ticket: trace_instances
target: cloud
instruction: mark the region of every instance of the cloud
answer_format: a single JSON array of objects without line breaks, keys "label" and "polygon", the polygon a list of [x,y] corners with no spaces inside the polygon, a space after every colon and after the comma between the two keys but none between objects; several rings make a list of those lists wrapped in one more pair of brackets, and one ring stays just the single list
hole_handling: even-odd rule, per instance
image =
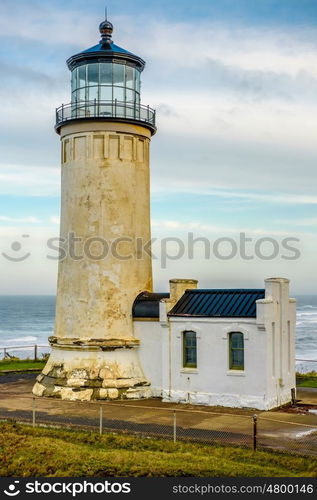
[{"label": "cloud", "polygon": [[206,186],[207,182],[197,181],[191,182],[174,178],[175,179],[170,179],[170,183],[166,183],[161,181],[153,184],[153,193],[156,197],[161,195],[164,197],[170,196],[174,193],[186,193],[202,195],[206,195],[214,197],[225,198],[230,202],[230,200],[238,199],[243,201],[250,202],[254,201],[263,204],[268,203],[281,205],[317,205],[317,196],[293,193],[273,192],[270,193],[262,191],[252,192],[244,192],[233,188],[230,190],[224,188],[233,186],[221,186],[217,189]]},{"label": "cloud", "polygon": [[37,224],[41,223],[41,220],[36,217],[31,216],[27,217],[12,217],[0,215],[0,222],[16,223],[17,224],[22,223],[26,223]]},{"label": "cloud", "polygon": [[52,216],[50,217],[50,221],[52,224],[59,225],[60,223],[60,216]]},{"label": "cloud", "polygon": [[46,167],[32,167],[24,165],[0,165],[0,194],[5,195],[38,196],[54,196],[59,195],[60,190],[59,169]]},{"label": "cloud", "polygon": [[224,236],[228,235],[228,234],[237,236],[241,233],[245,233],[246,235],[263,236],[272,236],[283,237],[288,236],[297,237],[300,233],[297,231],[291,234],[289,231],[276,230],[267,228],[253,227],[241,227],[241,223],[237,223],[237,226],[221,225],[215,225],[203,223],[199,221],[192,221],[184,222],[173,220],[160,220],[154,219],[151,224],[154,232],[157,234],[163,231],[174,232],[177,237],[180,233],[189,232],[195,233],[195,237],[203,236],[209,233]]},{"label": "cloud", "polygon": [[313,217],[301,218],[293,217],[290,219],[280,219],[275,222],[296,226],[301,226],[314,227],[316,231],[317,225],[317,217]]},{"label": "cloud", "polygon": [[[14,38],[15,42],[21,40],[25,42],[35,41],[41,43],[41,50],[45,50],[45,46],[62,46],[66,44],[80,44],[84,37],[89,38],[89,26],[97,33],[96,18],[92,13],[86,12],[83,17],[79,11],[70,10],[65,4],[61,9],[60,5],[49,2],[40,2],[36,0],[20,1],[18,9],[13,17],[12,0],[2,0],[0,7],[0,29],[2,37]],[[17,0],[15,3],[17,8]]]}]

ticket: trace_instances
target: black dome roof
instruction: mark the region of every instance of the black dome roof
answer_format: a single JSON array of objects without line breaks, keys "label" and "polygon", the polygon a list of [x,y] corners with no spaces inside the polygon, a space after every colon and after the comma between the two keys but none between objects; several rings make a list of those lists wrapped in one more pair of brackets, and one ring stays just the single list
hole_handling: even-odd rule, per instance
[{"label": "black dome roof", "polygon": [[111,38],[113,30],[113,25],[107,19],[100,24],[99,28],[102,38],[98,44],[70,57],[67,61],[68,68],[72,70],[78,66],[84,64],[96,62],[110,61],[114,59],[117,59],[128,62],[143,71],[146,62],[138,56],[114,44]]}]

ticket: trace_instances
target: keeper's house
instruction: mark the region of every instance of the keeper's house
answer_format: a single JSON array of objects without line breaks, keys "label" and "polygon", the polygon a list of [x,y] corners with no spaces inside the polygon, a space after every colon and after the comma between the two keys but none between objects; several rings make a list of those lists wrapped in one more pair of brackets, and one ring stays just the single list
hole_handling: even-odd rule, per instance
[{"label": "keeper's house", "polygon": [[265,289],[197,289],[197,280],[170,280],[170,293],[142,293],[135,300],[133,310],[135,337],[140,339],[139,356],[146,377],[151,383],[152,396],[162,397],[164,401],[208,405],[218,405],[230,407],[248,407],[267,410],[291,401],[292,391],[295,387],[295,342],[296,300],[289,297],[289,280],[282,278],[273,278],[265,280]]}]

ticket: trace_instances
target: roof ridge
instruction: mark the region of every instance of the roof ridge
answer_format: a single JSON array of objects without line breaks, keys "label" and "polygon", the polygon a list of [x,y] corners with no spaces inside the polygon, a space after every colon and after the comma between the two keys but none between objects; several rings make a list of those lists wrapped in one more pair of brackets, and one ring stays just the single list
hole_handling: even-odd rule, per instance
[{"label": "roof ridge", "polygon": [[245,292],[250,293],[257,293],[265,291],[265,289],[263,288],[222,288],[224,289],[219,288],[215,288],[213,289],[189,289],[185,290],[185,293],[195,293],[206,292],[204,293],[211,292],[209,293],[216,292],[223,293],[228,292],[232,292],[241,293]]}]

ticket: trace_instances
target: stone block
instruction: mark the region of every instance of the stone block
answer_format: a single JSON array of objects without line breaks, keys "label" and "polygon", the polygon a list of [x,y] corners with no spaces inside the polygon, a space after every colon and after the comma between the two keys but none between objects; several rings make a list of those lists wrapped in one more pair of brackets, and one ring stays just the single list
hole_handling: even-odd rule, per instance
[{"label": "stone block", "polygon": [[117,399],[119,395],[119,391],[116,389],[108,389],[108,395],[109,399]]},{"label": "stone block", "polygon": [[100,389],[99,392],[99,398],[102,399],[107,399],[108,397],[108,390],[106,389]]},{"label": "stone block", "polygon": [[39,397],[43,396],[45,389],[45,387],[41,384],[38,382],[36,382],[33,388],[33,391],[32,391],[35,396],[39,396]]},{"label": "stone block", "polygon": [[79,391],[75,391],[71,388],[62,388],[60,392],[62,400],[81,401],[90,401],[93,393],[93,389],[87,389]]}]

